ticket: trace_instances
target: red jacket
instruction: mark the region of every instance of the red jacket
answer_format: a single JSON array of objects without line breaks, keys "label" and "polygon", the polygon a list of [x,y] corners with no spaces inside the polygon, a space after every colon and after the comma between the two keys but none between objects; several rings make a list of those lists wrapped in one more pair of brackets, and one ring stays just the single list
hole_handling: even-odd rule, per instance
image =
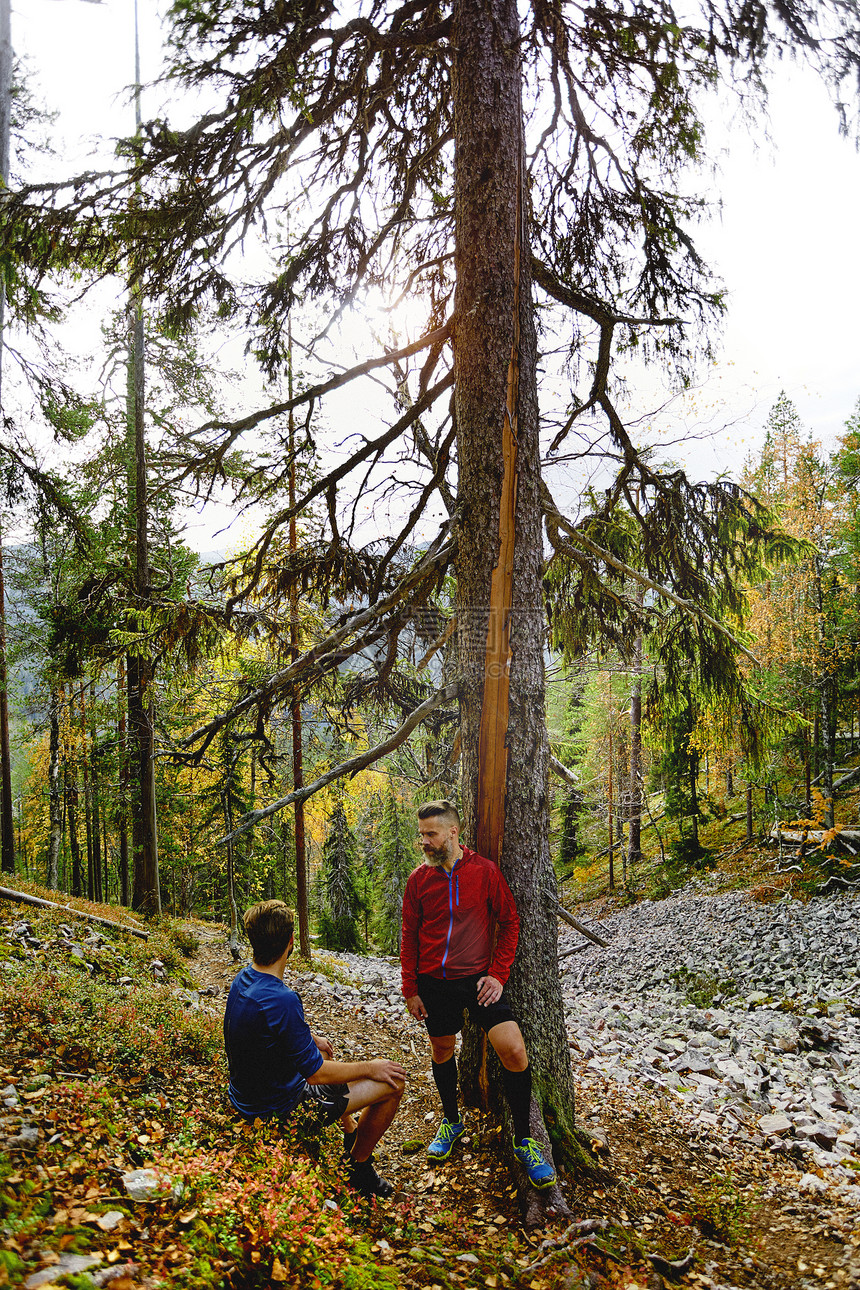
[{"label": "red jacket", "polygon": [[[401,958],[403,996],[408,998],[417,994],[417,973],[447,979],[487,973],[505,984],[514,958],[518,938],[519,920],[511,892],[497,865],[465,847],[463,854],[449,873],[444,867],[422,864],[410,874],[404,894]],[[496,926],[499,933],[493,948],[493,933]]]}]

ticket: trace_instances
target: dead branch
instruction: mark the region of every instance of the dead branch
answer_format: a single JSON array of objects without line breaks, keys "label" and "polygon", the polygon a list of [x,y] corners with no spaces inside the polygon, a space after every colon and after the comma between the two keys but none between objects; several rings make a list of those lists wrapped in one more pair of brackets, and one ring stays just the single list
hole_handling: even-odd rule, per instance
[{"label": "dead branch", "polygon": [[569,914],[550,892],[545,891],[545,895],[560,918],[589,939],[600,946],[606,947],[609,943],[603,939]]},{"label": "dead branch", "polygon": [[225,845],[240,836],[261,821],[296,802],[304,801],[336,780],[353,774],[378,760],[401,745],[426,716],[444,703],[456,699],[460,683],[454,681],[420,704],[399,727],[383,741],[365,752],[335,767],[311,783],[295,790],[258,811],[250,812],[241,819],[234,830],[218,840],[218,845]]}]

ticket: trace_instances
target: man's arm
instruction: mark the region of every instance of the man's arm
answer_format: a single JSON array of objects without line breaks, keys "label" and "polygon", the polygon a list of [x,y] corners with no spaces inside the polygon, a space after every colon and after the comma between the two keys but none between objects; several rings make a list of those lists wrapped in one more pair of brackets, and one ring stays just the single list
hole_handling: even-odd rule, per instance
[{"label": "man's arm", "polygon": [[362,1062],[344,1062],[324,1059],[319,1069],[311,1076],[306,1077],[308,1085],[348,1083],[364,1078],[368,1078],[396,1089],[405,1082],[407,1072],[399,1063],[381,1058]]},{"label": "man's arm", "polygon": [[402,928],[400,957],[401,961],[402,993],[413,1016],[421,1016],[415,1013],[410,1005],[410,1000],[417,998],[418,938],[420,911],[416,888],[417,882],[414,875],[410,875],[404,894],[402,910]]},{"label": "man's arm", "polygon": [[405,1002],[409,1012],[416,1020],[422,1020],[426,1018],[428,1014],[425,1005],[417,993],[406,998]]},{"label": "man's arm", "polygon": [[[503,986],[507,980],[514,960],[519,935],[519,918],[512,894],[500,870],[496,870],[494,882],[490,892],[490,903],[497,925],[497,934],[494,952],[488,971],[488,976],[494,979]],[[495,1002],[488,999],[481,1002]]]},{"label": "man's arm", "polygon": [[331,1041],[323,1037],[320,1037],[312,1033],[312,1038],[324,1059],[333,1059],[333,1047]]}]

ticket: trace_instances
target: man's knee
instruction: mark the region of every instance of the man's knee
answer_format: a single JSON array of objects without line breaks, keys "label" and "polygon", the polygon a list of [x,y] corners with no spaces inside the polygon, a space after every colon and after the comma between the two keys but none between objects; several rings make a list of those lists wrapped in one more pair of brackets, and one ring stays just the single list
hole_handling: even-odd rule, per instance
[{"label": "man's knee", "polygon": [[516,1023],[507,1023],[492,1029],[489,1033],[488,1037],[502,1064],[506,1069],[514,1071],[525,1070],[528,1065],[528,1057],[521,1031]]},{"label": "man's knee", "polygon": [[430,1040],[432,1059],[436,1064],[443,1064],[453,1056],[455,1048],[455,1036],[447,1036],[437,1037],[431,1036]]}]

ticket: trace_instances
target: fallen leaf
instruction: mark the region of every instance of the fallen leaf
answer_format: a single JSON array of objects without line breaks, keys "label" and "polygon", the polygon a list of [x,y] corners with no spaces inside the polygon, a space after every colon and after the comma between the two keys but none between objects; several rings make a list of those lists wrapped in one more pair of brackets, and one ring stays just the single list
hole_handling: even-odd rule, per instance
[{"label": "fallen leaf", "polygon": [[272,1281],[279,1282],[285,1282],[287,1279],[287,1271],[280,1261],[278,1257],[275,1257],[272,1269],[270,1276]]},{"label": "fallen leaf", "polygon": [[195,1207],[195,1209],[179,1215],[177,1220],[180,1225],[187,1225],[193,1222],[193,1220],[197,1217],[198,1211]]}]

